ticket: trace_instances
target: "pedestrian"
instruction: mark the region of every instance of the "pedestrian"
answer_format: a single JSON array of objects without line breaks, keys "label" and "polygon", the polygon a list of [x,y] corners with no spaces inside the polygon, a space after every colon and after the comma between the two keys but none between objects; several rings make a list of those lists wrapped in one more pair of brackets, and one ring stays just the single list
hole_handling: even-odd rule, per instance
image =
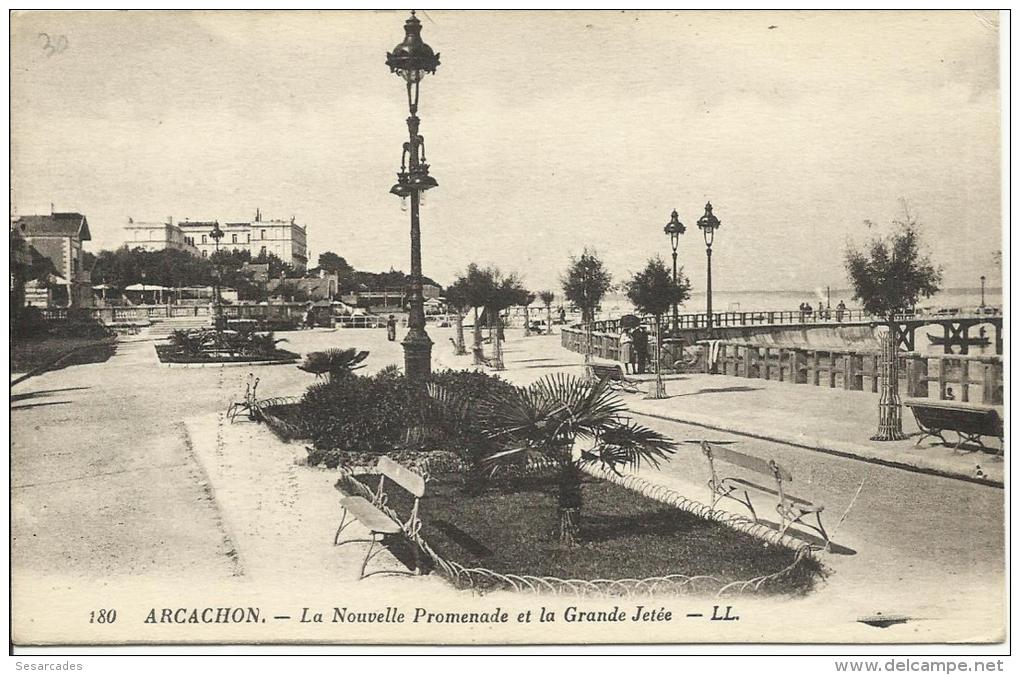
[{"label": "pedestrian", "polygon": [[299,328],[305,327],[309,325],[310,309],[306,306],[302,314],[301,322]]},{"label": "pedestrian", "polygon": [[387,340],[393,342],[396,338],[396,321],[394,315],[390,314],[386,323],[387,335]]},{"label": "pedestrian", "polygon": [[632,373],[632,365],[634,361],[634,357],[633,340],[630,329],[624,329],[621,334],[619,343],[620,349],[620,360],[626,374]]},{"label": "pedestrian", "polygon": [[837,306],[836,310],[836,314],[837,322],[842,322],[844,314],[846,311],[846,307],[844,302],[841,299]]},{"label": "pedestrian", "polygon": [[633,349],[635,353],[636,361],[636,369],[638,374],[644,374],[646,369],[646,365],[648,358],[648,335],[643,326],[637,326],[632,332]]},{"label": "pedestrian", "polygon": [[949,401],[955,400],[955,393],[952,388],[947,386],[945,393],[945,396],[944,400],[951,400]]},{"label": "pedestrian", "polygon": [[305,324],[308,329],[313,329],[315,325],[315,321],[314,308],[310,302],[306,309],[304,317],[305,321]]}]

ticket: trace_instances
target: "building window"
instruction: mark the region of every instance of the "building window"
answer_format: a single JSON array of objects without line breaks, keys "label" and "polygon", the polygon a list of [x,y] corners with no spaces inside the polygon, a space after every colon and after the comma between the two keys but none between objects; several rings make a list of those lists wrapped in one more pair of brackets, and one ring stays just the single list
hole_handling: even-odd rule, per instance
[{"label": "building window", "polygon": [[261,239],[266,239],[266,231],[267,230],[263,229],[261,231]]},{"label": "building window", "polygon": [[207,257],[207,252],[206,250],[202,250],[201,253],[202,257],[205,258]]},{"label": "building window", "polygon": [[232,243],[236,244],[237,242],[237,234],[235,233],[236,234],[232,234]]},{"label": "building window", "polygon": [[202,244],[206,244],[207,242],[207,235],[202,235]]},{"label": "building window", "polygon": [[265,256],[267,253],[267,248],[266,246],[262,246],[260,252],[260,256]]},{"label": "building window", "polygon": [[251,240],[251,236],[250,233],[251,232],[247,233],[247,241],[249,244]]}]

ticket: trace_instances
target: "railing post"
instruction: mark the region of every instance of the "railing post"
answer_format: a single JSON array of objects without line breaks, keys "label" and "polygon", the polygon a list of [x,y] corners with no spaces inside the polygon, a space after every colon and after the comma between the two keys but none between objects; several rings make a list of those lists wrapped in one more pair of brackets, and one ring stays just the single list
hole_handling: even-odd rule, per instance
[{"label": "railing post", "polygon": [[908,358],[906,366],[907,384],[907,388],[908,396],[923,398],[928,398],[928,360],[922,355],[918,357]]},{"label": "railing post", "polygon": [[969,360],[965,359],[961,359],[960,364],[960,400],[964,402],[969,402],[969,387],[970,383],[969,368]]},{"label": "railing post", "polygon": [[938,396],[938,400],[945,400],[946,387],[947,383],[947,365],[948,359],[942,358],[937,360],[938,364],[938,369],[937,380],[939,392]]}]

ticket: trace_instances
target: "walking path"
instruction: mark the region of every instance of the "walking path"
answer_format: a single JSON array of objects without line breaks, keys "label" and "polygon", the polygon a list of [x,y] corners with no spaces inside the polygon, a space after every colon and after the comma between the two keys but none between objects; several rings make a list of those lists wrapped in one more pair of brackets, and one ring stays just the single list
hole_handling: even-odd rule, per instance
[{"label": "walking path", "polygon": [[[248,603],[289,609],[318,592],[323,604],[377,609],[394,596],[440,608],[525,603],[520,597],[494,593],[480,598],[447,588],[438,578],[377,579],[355,583],[363,549],[331,545],[336,521],[335,473],[301,466],[304,452],[300,444],[282,443],[260,424],[224,424],[221,411],[244,391],[247,368],[169,369],[157,367],[153,346],[142,336],[123,343],[109,362],[72,367],[41,375],[13,388],[12,561],[15,616],[51,614],[53,604],[88,597],[98,607],[114,588],[121,598],[128,588],[141,604]],[[876,464],[718,430],[743,425],[808,434],[783,412],[800,406],[818,424],[824,417],[851,431],[841,417],[867,414],[841,398],[848,393],[733,378],[701,376],[668,381],[665,402],[625,396],[637,419],[680,441],[701,438],[737,440],[742,451],[775,458],[794,473],[797,493],[822,501],[838,547],[822,559],[832,573],[816,592],[803,599],[739,600],[749,620],[721,634],[698,626],[660,636],[660,640],[795,640],[806,635],[834,640],[994,639],[1003,625],[1003,490]],[[560,348],[557,337],[521,337],[510,334],[503,377],[522,385],[550,372],[581,373],[580,357]],[[287,348],[304,353],[333,346],[369,348],[368,373],[403,359],[399,342],[386,342],[383,330],[320,330],[285,334]],[[693,444],[647,477],[699,500],[707,500],[705,462]],[[315,378],[291,365],[252,368],[261,379],[259,396],[299,395]],[[372,628],[321,634],[320,640],[443,640],[443,633]],[[136,620],[98,635],[80,626],[89,641],[108,639],[167,639],[169,629],[144,627]],[[290,623],[268,624],[263,633],[217,627],[209,639],[281,639],[300,635]],[[447,330],[432,330],[434,367],[470,367],[471,356],[454,357]],[[880,631],[856,622],[857,617],[876,613],[908,615],[912,621]],[[32,624],[32,636],[70,638],[66,628],[56,634],[42,621]],[[836,525],[863,480],[860,496],[842,525]],[[506,640],[512,629],[498,629],[477,639]],[[707,423],[715,429],[668,420],[664,416]],[[520,633],[524,639],[554,639],[547,633]],[[787,398],[803,392],[806,401],[791,405]],[[88,606],[74,606],[71,615],[87,615]]]}]

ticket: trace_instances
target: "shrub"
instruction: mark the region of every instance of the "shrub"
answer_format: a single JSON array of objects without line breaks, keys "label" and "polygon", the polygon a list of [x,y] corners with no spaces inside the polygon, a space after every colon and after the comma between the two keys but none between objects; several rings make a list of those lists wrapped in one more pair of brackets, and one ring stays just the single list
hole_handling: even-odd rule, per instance
[{"label": "shrub", "polygon": [[[418,421],[418,401],[420,397],[415,390],[408,386],[404,378],[349,377],[310,387],[302,399],[299,410],[302,424],[308,427],[315,449],[382,453],[402,447],[408,428]],[[316,458],[310,457],[308,463],[317,464]],[[325,461],[327,455],[322,455],[318,461]]]},{"label": "shrub", "polygon": [[41,336],[46,334],[48,329],[46,320],[43,318],[42,313],[37,307],[31,306],[27,306],[11,310],[11,334],[13,338],[32,337]]},{"label": "shrub", "polygon": [[277,345],[286,339],[276,339],[272,333],[256,333],[252,331],[225,331],[219,332],[212,329],[193,329],[184,331],[176,330],[170,334],[169,339],[173,354],[193,357],[205,353],[214,353],[226,352],[233,356],[255,356],[262,357],[275,355],[279,350]]},{"label": "shrub", "polygon": [[[405,377],[394,369],[387,368],[372,377],[351,376],[311,386],[289,419],[300,419],[299,425],[306,429],[314,448],[309,449],[308,464],[313,465],[323,464],[329,468],[337,466],[346,452],[374,453],[445,451],[456,453],[463,461],[472,462],[492,452],[492,443],[474,426],[441,411],[422,389],[409,385]],[[432,381],[470,404],[501,390],[514,388],[509,383],[481,372],[447,370],[432,374]]]}]

